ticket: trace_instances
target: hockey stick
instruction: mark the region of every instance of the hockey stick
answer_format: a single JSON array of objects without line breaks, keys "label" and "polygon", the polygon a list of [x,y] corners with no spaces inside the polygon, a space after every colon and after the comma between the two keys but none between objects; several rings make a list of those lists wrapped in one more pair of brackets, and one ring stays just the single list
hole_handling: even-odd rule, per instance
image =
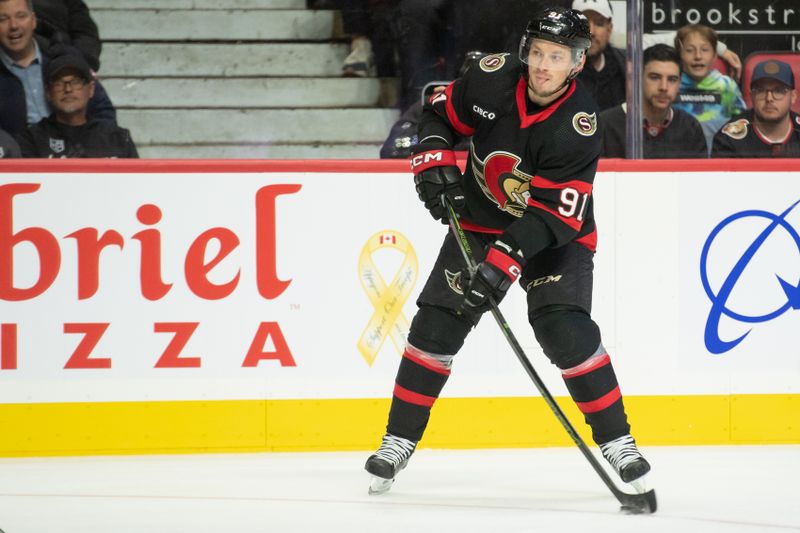
[{"label": "hockey stick", "polygon": [[[544,383],[538,375],[509,326],[494,300],[490,296],[489,300],[491,313],[516,356],[553,413],[601,479],[622,505],[621,511],[632,514],[653,513],[657,510],[657,503],[654,489],[640,494],[630,494],[619,489],[577,432],[562,410],[558,405]],[[447,211],[449,225],[454,235],[471,275],[475,272],[477,266],[472,256],[471,248],[454,210],[446,196],[442,195],[441,200]]]}]

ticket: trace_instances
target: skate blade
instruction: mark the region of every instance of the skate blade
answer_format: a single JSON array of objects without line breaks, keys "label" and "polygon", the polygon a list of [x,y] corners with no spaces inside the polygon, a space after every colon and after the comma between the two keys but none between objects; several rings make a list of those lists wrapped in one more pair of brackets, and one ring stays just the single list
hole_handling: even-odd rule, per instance
[{"label": "skate blade", "polygon": [[388,479],[372,476],[370,481],[369,492],[368,490],[369,495],[377,495],[382,494],[388,491],[392,486],[394,482],[394,479]]},{"label": "skate blade", "polygon": [[649,491],[649,484],[647,480],[648,477],[646,473],[645,475],[626,484],[634,489],[637,494],[643,494]]}]

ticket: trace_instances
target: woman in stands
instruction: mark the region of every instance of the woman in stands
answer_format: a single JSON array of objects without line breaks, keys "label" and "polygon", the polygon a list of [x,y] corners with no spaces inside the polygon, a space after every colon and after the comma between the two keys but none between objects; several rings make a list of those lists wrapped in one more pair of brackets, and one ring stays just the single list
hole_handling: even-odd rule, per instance
[{"label": "woman in stands", "polygon": [[715,133],[732,117],[744,112],[746,108],[740,89],[734,80],[713,68],[713,63],[716,58],[717,36],[714,30],[704,25],[692,24],[679,29],[675,38],[675,47],[680,53],[682,64],[682,75],[678,100],[673,106],[694,116],[702,126],[708,147],[710,147]]}]

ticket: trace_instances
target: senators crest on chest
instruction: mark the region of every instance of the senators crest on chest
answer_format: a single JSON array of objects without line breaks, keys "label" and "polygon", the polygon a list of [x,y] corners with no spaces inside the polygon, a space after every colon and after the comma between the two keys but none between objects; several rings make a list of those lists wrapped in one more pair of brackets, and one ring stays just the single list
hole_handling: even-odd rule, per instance
[{"label": "senators crest on chest", "polygon": [[491,152],[482,161],[472,149],[470,163],[476,180],[486,197],[500,209],[516,217],[522,217],[530,197],[530,183],[532,176],[519,169],[522,158],[510,152],[500,151]]}]

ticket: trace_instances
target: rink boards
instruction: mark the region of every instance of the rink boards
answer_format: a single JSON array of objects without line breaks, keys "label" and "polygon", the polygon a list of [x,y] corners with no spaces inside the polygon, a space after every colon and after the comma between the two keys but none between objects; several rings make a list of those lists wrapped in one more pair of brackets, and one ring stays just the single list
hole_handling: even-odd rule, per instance
[{"label": "rink boards", "polygon": [[[0,423],[6,430],[0,448],[4,456],[215,451],[368,449],[382,434],[404,337],[422,287],[447,228],[432,222],[417,200],[405,162],[240,161],[36,162],[2,162],[0,178]],[[603,161],[593,190],[600,243],[595,265],[594,315],[617,372],[636,437],[644,444],[800,443],[800,235],[800,161],[746,161],[628,162]],[[434,413],[423,445],[454,448],[550,446],[570,443],[488,316],[469,337]],[[527,322],[523,291],[516,289],[501,307],[541,377],[585,436],[589,438],[557,372],[540,351]],[[558,283],[557,273],[539,283]]]}]

